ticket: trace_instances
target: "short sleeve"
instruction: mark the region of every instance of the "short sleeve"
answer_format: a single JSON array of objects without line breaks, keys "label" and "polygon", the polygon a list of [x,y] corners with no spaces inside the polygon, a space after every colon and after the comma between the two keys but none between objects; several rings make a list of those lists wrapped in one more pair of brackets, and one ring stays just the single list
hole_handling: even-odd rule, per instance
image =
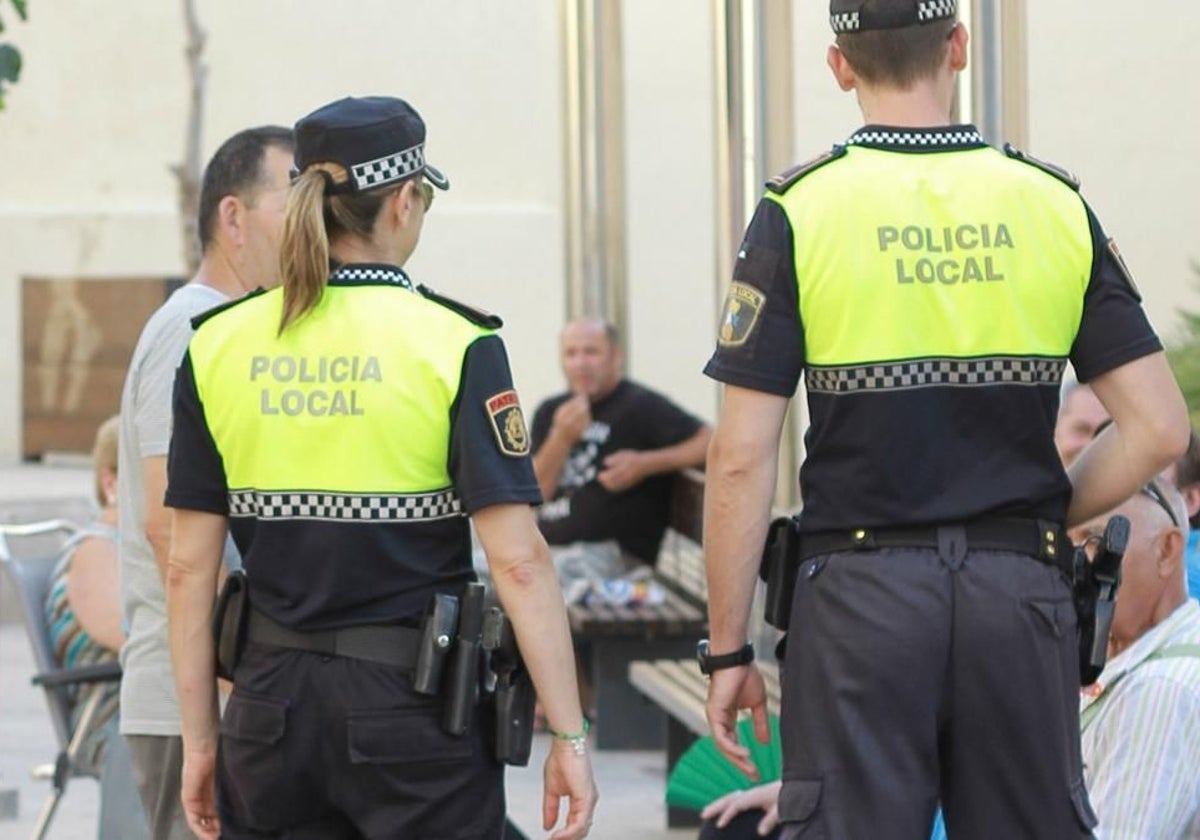
[{"label": "short sleeve", "polygon": [[653,438],[649,444],[655,448],[662,448],[682,443],[695,435],[703,425],[701,421],[665,397],[648,391],[646,411],[642,412],[645,419],[645,427]]},{"label": "short sleeve", "polygon": [[793,396],[804,365],[804,338],[799,309],[792,230],[786,214],[777,202],[766,197],[760,202],[739,249],[718,332],[716,350],[703,371],[717,381],[783,396]]},{"label": "short sleeve", "polygon": [[449,469],[451,477],[465,511],[471,513],[489,506],[506,503],[541,504],[542,498],[529,455],[530,441],[519,399],[515,391],[504,345],[498,336],[488,335],[475,341],[465,353],[458,397],[452,410]]},{"label": "short sleeve", "polygon": [[1142,307],[1140,294],[1114,240],[1107,237],[1094,213],[1088,208],[1094,250],[1092,274],[1085,295],[1082,319],[1071,353],[1072,364],[1080,381],[1085,382],[1127,363],[1162,349],[1162,345],[1149,323]]},{"label": "short sleeve", "polygon": [[191,355],[187,352],[175,376],[173,407],[173,425],[168,456],[168,485],[164,500],[167,507],[195,510],[228,516],[228,486],[222,458],[207,425],[203,406],[196,386]]},{"label": "short sleeve", "polygon": [[168,450],[172,424],[172,393],[176,370],[186,351],[192,332],[189,319],[176,311],[172,321],[164,324],[156,336],[152,349],[141,356],[136,385],[133,421],[137,430],[139,456],[143,458],[165,455]]}]

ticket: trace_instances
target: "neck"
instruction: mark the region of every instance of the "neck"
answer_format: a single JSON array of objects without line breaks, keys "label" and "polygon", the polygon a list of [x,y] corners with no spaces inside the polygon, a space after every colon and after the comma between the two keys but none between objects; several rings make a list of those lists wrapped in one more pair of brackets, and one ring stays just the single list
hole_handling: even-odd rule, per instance
[{"label": "neck", "polygon": [[943,78],[919,82],[908,89],[882,88],[861,85],[857,88],[859,105],[866,123],[909,128],[923,128],[943,126],[951,122],[954,76]]},{"label": "neck", "polygon": [[192,282],[212,288],[230,299],[239,298],[261,285],[245,277],[229,257],[219,248],[205,253],[198,270]]},{"label": "neck", "polygon": [[118,521],[118,512],[115,504],[110,504],[102,508],[98,517],[100,522],[111,527],[117,527]]},{"label": "neck", "polygon": [[398,247],[384,245],[368,239],[353,237],[343,237],[331,242],[331,255],[338,261],[344,263],[383,263],[403,267],[409,255],[401,252]]}]

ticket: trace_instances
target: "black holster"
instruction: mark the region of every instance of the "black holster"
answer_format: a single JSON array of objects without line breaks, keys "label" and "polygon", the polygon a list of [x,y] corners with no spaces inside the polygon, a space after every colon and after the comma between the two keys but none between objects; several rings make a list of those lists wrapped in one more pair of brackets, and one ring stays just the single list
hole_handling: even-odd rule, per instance
[{"label": "black holster", "polygon": [[495,677],[494,699],[495,707],[495,737],[494,752],[497,760],[515,766],[526,766],[530,758],[535,715],[536,693],[531,679],[524,666],[512,627],[505,614],[497,606],[489,609],[484,623],[483,646],[489,653],[490,668]]},{"label": "black holster", "polygon": [[216,657],[216,673],[218,677],[232,681],[236,667],[244,647],[249,620],[250,606],[246,576],[243,569],[236,569],[229,572],[215,605],[212,622],[212,628]]},{"label": "black holster", "polygon": [[413,690],[424,695],[435,696],[441,694],[444,671],[458,627],[459,599],[455,596],[443,593],[436,593],[431,600],[422,624],[422,632],[413,679]]},{"label": "black holster", "polygon": [[781,517],[771,521],[763,551],[759,575],[766,585],[764,609],[764,616],[767,623],[780,630],[787,631],[793,596],[800,559],[800,535],[798,523],[794,517]]},{"label": "black holster", "polygon": [[449,663],[449,670],[443,709],[442,727],[447,733],[458,736],[467,731],[478,697],[481,663],[485,589],[482,584],[469,583],[461,600],[458,619],[458,630],[452,658]]},{"label": "black holster", "polygon": [[1130,528],[1129,520],[1123,516],[1114,516],[1109,519],[1094,556],[1091,560],[1083,547],[1076,548],[1073,594],[1077,619],[1078,656],[1081,686],[1088,686],[1095,682],[1105,667],[1116,596],[1119,588],[1121,562],[1128,543]]}]

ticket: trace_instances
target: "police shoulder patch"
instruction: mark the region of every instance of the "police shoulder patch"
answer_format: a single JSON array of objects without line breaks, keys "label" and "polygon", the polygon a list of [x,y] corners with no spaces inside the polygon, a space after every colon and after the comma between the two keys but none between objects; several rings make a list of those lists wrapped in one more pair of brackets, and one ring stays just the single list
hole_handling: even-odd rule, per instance
[{"label": "police shoulder patch", "polygon": [[241,297],[229,300],[215,306],[191,318],[191,325],[193,330],[199,329],[200,325],[217,315],[246,301],[266,293],[266,289],[259,287]]},{"label": "police shoulder patch", "polygon": [[766,182],[766,187],[770,192],[781,195],[785,193],[798,181],[830,162],[842,158],[846,153],[846,146],[834,144],[831,150],[808,161],[800,164],[774,177]]},{"label": "police shoulder patch", "polygon": [[1015,159],[1036,167],[1049,174],[1066,184],[1076,191],[1080,189],[1081,184],[1079,179],[1070,171],[1056,165],[1035,157],[1017,148],[1011,144],[1006,143],[1003,149],[1009,158]]},{"label": "police shoulder patch", "polygon": [[503,454],[513,457],[522,457],[529,453],[529,437],[516,390],[508,389],[485,399],[485,406],[499,449]]},{"label": "police shoulder patch", "polygon": [[1107,243],[1107,249],[1115,264],[1121,277],[1127,284],[1137,301],[1141,302],[1142,296],[1130,270],[1128,267],[1118,246],[1114,238],[1110,238]]},{"label": "police shoulder patch", "polygon": [[479,326],[494,330],[501,328],[503,323],[502,319],[498,316],[437,293],[423,284],[419,284],[416,288],[423,297],[447,308]]},{"label": "police shoulder patch", "polygon": [[734,280],[727,295],[718,336],[718,344],[723,347],[739,347],[745,344],[753,332],[766,300],[766,295],[755,287]]}]

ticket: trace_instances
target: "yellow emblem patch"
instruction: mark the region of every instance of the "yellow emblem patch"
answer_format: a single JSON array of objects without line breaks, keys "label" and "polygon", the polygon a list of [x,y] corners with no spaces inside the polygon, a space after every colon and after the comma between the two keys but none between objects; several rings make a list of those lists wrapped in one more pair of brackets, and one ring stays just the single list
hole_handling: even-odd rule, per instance
[{"label": "yellow emblem patch", "polygon": [[722,346],[733,347],[744,345],[754,330],[766,299],[765,295],[754,287],[736,281],[731,284],[726,300],[717,342]]},{"label": "yellow emblem patch", "polygon": [[511,389],[487,398],[485,404],[500,451],[509,456],[516,457],[526,456],[529,450],[529,437],[516,391]]}]

